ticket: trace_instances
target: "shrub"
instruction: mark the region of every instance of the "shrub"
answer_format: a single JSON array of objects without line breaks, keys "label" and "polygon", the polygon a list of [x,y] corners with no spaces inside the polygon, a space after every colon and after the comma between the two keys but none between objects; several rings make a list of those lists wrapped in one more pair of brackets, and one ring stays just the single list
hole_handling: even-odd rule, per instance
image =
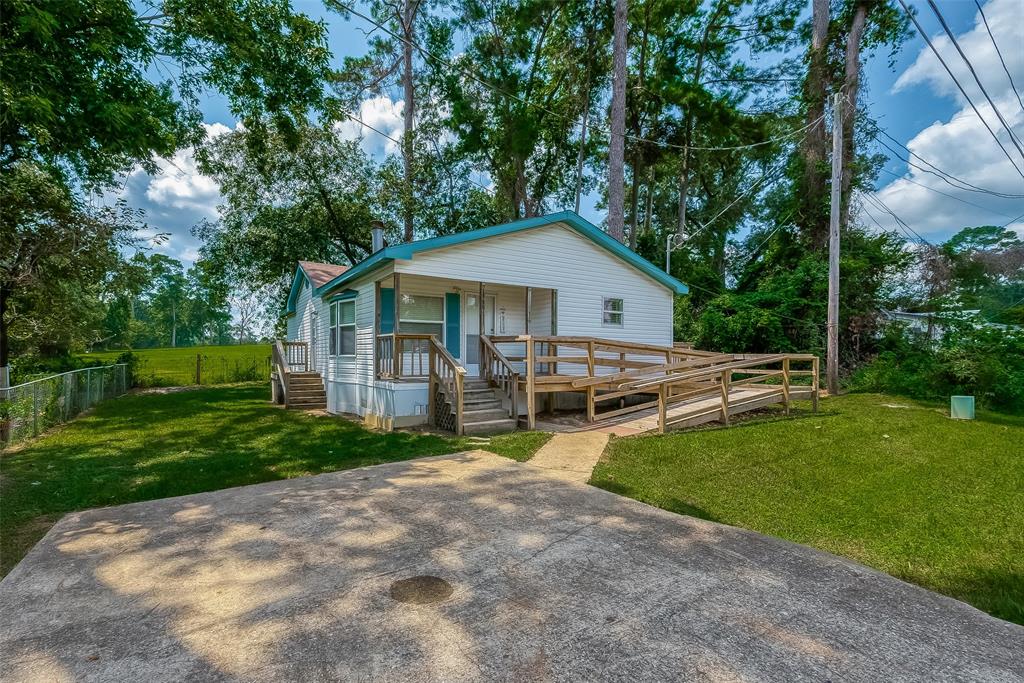
[{"label": "shrub", "polygon": [[880,351],[874,361],[854,374],[850,382],[852,390],[895,393],[917,398],[944,399],[951,395],[962,394],[974,395],[980,405],[1016,413],[1024,413],[1024,330],[962,325],[949,329],[937,345],[921,337],[909,337],[902,326],[893,325],[888,328],[879,343]]}]

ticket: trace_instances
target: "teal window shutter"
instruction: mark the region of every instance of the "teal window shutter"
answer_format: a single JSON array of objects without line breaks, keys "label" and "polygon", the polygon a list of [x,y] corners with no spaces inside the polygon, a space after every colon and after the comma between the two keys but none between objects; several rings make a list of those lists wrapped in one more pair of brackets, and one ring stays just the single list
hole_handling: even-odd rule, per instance
[{"label": "teal window shutter", "polygon": [[461,314],[460,297],[459,293],[445,293],[445,346],[454,358],[459,358],[461,342],[460,319]]},{"label": "teal window shutter", "polygon": [[394,288],[380,288],[380,334],[390,334],[394,332],[394,319],[395,305]]}]

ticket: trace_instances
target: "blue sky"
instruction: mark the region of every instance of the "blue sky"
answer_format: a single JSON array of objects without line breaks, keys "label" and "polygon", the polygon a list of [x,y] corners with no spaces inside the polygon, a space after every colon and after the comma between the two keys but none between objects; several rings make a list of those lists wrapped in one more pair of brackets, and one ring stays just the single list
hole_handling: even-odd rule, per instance
[{"label": "blue sky", "polygon": [[[887,51],[870,57],[866,63],[864,94],[870,114],[891,135],[936,166],[979,187],[1011,194],[1024,194],[1024,181],[1013,169],[916,31],[889,68]],[[1024,234],[1024,218],[1009,220],[1024,213],[1024,199],[1008,199],[954,188],[935,176],[908,167],[903,161],[891,158],[877,182],[875,196],[930,242],[946,239],[963,226],[1006,223]],[[173,159],[160,161],[163,172],[156,177],[139,171],[126,178],[123,194],[132,205],[145,209],[153,232],[169,233],[169,239],[157,249],[189,262],[197,257],[199,244],[190,234],[190,227],[203,218],[215,218],[219,195],[217,185],[197,172],[190,150],[181,150]],[[1024,139],[1024,110],[1017,101],[972,0],[936,0],[940,8],[999,109],[1018,135]],[[1024,84],[1024,0],[989,0],[982,7],[1017,86]],[[323,14],[320,0],[296,0],[295,7],[312,15],[322,15],[329,27],[330,45],[339,63],[344,56],[362,54],[366,48],[365,30],[371,28],[361,19],[346,20],[334,13]],[[921,22],[976,104],[985,102],[965,66],[941,32],[941,27],[924,2],[914,0]],[[364,102],[359,117],[393,135],[401,132],[401,103],[397,92],[391,97]],[[221,98],[212,95],[203,101],[204,118],[212,135],[236,125]],[[896,222],[879,208],[858,198],[854,205],[864,205],[860,217],[866,224],[893,228]],[[393,144],[364,128],[363,147],[377,156],[393,151]],[[599,224],[604,218],[591,197],[580,212]],[[987,104],[979,107],[995,131],[999,125]],[[357,125],[349,123],[344,127],[348,135],[360,135]],[[1001,140],[1015,154],[1004,131]],[[1024,169],[1024,158],[1017,162]]]}]

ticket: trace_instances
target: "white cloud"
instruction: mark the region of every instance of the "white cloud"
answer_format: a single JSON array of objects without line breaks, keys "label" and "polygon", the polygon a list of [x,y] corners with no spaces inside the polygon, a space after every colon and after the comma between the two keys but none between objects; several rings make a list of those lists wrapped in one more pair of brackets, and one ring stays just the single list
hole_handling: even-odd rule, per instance
[{"label": "white cloud", "polygon": [[[946,122],[936,121],[918,133],[906,145],[916,154],[941,169],[974,186],[1006,194],[1024,195],[1024,180],[1014,168],[928,47],[924,46],[912,65],[901,74],[893,89],[899,91],[917,87],[928,87],[938,96],[955,98],[961,109]],[[930,241],[943,240],[966,226],[1010,223],[1008,227],[1024,232],[1024,218],[1009,222],[1024,212],[1024,199],[999,197],[952,186],[937,176],[917,168],[908,167],[905,175],[882,188],[877,195],[889,208]],[[978,13],[973,27],[957,38],[999,110],[1017,135],[1024,140],[1024,112],[1014,93],[981,17]],[[991,29],[1017,85],[1024,83],[1024,24],[1019,20],[1020,0],[992,0],[983,7]],[[950,41],[943,36],[934,38],[933,42],[973,100],[993,131],[1000,132],[1002,126]],[[1011,143],[1008,132],[1003,129],[998,138],[1023,171],[1024,159]],[[885,227],[895,227],[894,219],[868,205],[868,211]],[[919,166],[926,166],[917,159],[910,159]]]},{"label": "white cloud", "polygon": [[[363,151],[372,156],[394,154],[400,152],[400,146],[394,140],[400,140],[404,132],[403,112],[405,103],[401,100],[393,101],[384,95],[362,101],[357,116],[366,126],[350,119],[336,124],[336,128],[343,139],[360,140]],[[379,131],[382,135],[372,129]]]},{"label": "white cloud", "polygon": [[[219,186],[212,178],[202,175],[197,167],[193,149],[189,148],[177,151],[171,159],[158,159],[157,164],[161,171],[159,175],[152,176],[145,191],[145,197],[158,206],[196,211],[212,218],[216,217],[220,195]],[[208,140],[231,131],[226,125],[217,123],[204,125]]]}]

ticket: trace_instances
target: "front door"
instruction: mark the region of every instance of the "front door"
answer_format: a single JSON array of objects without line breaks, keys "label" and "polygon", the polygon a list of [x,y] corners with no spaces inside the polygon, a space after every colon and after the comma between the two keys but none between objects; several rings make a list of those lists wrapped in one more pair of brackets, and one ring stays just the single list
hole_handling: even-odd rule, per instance
[{"label": "front door", "polygon": [[[470,376],[479,376],[480,343],[479,338],[480,332],[480,298],[478,293],[472,293],[464,295],[464,313],[463,320],[465,368]],[[484,334],[489,336],[495,334],[495,295],[484,295]]]}]

